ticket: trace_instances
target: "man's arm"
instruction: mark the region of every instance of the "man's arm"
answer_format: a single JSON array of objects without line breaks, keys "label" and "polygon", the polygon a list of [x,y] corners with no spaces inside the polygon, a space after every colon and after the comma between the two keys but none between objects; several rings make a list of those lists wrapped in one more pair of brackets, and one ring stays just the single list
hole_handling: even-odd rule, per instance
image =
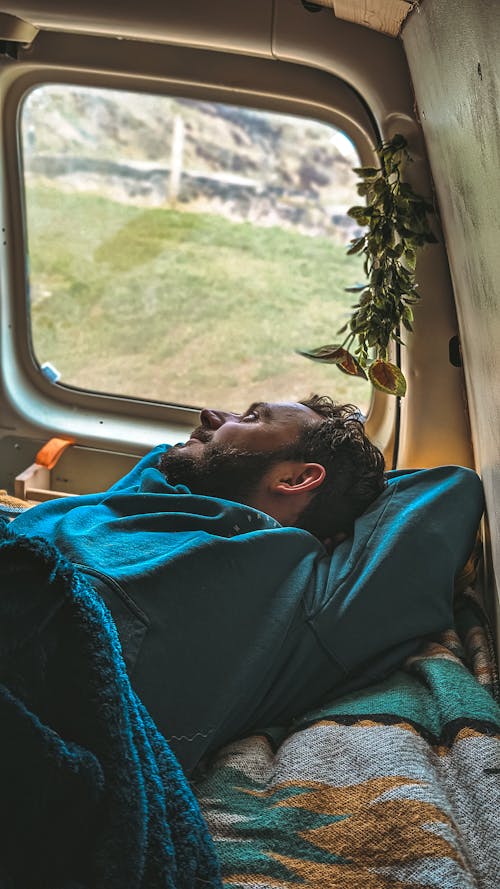
[{"label": "man's arm", "polygon": [[470,470],[453,466],[402,474],[390,479],[387,491],[357,522],[353,538],[340,544],[334,552],[323,598],[315,601],[310,619],[323,644],[348,676],[364,663],[392,650],[397,660],[398,648],[453,625],[453,588],[455,575],[464,565],[472,549],[483,508],[482,486],[477,475]]},{"label": "man's arm", "polygon": [[476,473],[460,467],[440,467],[435,469],[391,475],[387,491],[355,522],[354,536],[336,545],[332,558],[317,556],[313,563],[307,557],[297,562],[295,576],[302,581],[305,612],[301,626],[296,624],[281,646],[282,667],[252,718],[253,726],[285,722],[320,703],[326,696],[340,695],[380,680],[402,665],[406,657],[416,651],[423,639],[453,625],[453,591],[455,574],[465,563],[473,546],[483,507],[482,486]]}]

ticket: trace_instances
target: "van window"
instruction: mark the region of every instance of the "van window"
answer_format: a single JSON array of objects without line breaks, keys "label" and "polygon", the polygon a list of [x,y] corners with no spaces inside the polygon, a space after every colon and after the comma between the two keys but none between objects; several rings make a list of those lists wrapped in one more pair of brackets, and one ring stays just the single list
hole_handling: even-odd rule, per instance
[{"label": "van window", "polygon": [[334,367],[314,364],[295,351],[339,341],[338,330],[345,322],[353,297],[343,289],[364,279],[359,256],[346,257],[346,244],[359,232],[345,210],[357,201],[352,167],[360,164],[352,144],[342,133],[327,124],[277,113],[217,103],[69,85],[48,85],[33,89],[24,100],[21,115],[32,351],[43,372],[55,382],[97,392],[192,406],[207,404],[238,410],[259,399],[294,400],[316,391],[368,408],[372,392],[368,383],[340,374]]}]

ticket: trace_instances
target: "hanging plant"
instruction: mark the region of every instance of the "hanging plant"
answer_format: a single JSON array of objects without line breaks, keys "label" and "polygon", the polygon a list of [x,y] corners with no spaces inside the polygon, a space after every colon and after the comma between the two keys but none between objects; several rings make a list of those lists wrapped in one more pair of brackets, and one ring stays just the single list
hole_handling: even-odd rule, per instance
[{"label": "hanging plant", "polygon": [[366,205],[352,207],[347,213],[361,226],[368,226],[365,234],[352,240],[348,255],[364,253],[364,270],[369,283],[346,288],[347,292],[358,294],[358,301],[353,307],[351,318],[337,333],[347,333],[343,342],[300,352],[303,356],[316,361],[335,364],[342,372],[367,379],[367,374],[374,387],[389,394],[405,396],[406,380],[400,368],[388,360],[390,340],[404,345],[400,337],[401,328],[413,331],[413,307],[420,299],[415,278],[417,251],[426,244],[437,241],[430,228],[427,216],[435,210],[428,201],[415,193],[409,184],[401,181],[403,164],[410,159],[405,138],[398,134],[377,149],[381,167],[364,167],[353,170],[361,177],[356,189],[359,195],[366,198]]}]

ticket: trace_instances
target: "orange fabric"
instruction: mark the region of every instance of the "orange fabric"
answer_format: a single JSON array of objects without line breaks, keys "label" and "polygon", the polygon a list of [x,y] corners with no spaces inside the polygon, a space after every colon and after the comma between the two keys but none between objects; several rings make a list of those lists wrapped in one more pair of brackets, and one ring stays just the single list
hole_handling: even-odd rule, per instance
[{"label": "orange fabric", "polygon": [[39,451],[36,456],[35,461],[38,464],[44,466],[50,470],[55,466],[63,452],[76,441],[72,438],[65,439],[59,438],[51,438]]}]

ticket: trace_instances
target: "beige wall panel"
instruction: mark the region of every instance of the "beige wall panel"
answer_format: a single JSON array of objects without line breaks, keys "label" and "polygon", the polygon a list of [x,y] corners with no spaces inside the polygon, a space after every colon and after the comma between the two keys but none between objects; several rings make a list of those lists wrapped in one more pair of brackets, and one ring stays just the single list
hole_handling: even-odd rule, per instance
[{"label": "beige wall panel", "polygon": [[210,48],[214,47],[240,53],[270,55],[270,38],[273,6],[271,0],[214,0],[183,0],[179,2],[152,0],[90,0],[81,3],[75,0],[3,0],[1,6],[2,12],[20,17],[40,28],[68,32],[121,37]]},{"label": "beige wall panel", "polygon": [[500,586],[500,4],[495,0],[464,0],[459,4],[451,4],[446,0],[433,0],[424,4],[420,12],[412,17],[404,30],[403,35],[441,212],[458,312],[476,460],[484,481],[491,535],[492,554],[497,590]]}]

